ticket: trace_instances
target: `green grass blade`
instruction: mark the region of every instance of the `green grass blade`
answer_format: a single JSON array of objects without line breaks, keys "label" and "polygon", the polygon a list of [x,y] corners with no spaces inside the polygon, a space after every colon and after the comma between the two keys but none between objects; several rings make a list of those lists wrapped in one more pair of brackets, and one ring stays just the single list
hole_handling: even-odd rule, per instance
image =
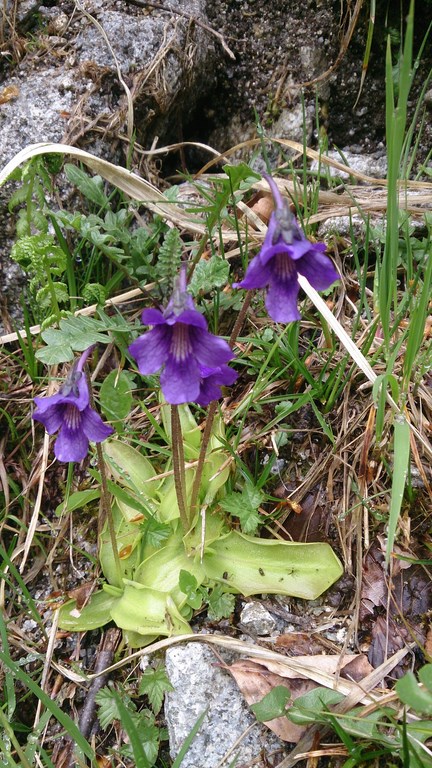
[{"label": "green grass blade", "polygon": [[394,431],[394,463],[388,529],[388,536],[386,552],[386,563],[388,564],[391,556],[404,493],[409,461],[410,451],[410,431],[408,423],[404,416],[401,414],[395,416]]},{"label": "green grass blade", "polygon": [[[15,711],[16,705],[16,699],[13,676],[9,670],[5,669],[4,692],[6,695],[7,704],[6,709],[7,720],[10,722]],[[7,633],[7,627],[0,612],[0,634],[1,644],[5,654],[10,658],[9,651],[9,647]]]},{"label": "green grass blade", "polygon": [[151,768],[150,764],[145,754],[141,739],[135,724],[131,716],[130,710],[125,705],[121,697],[117,691],[112,688],[111,691],[114,698],[120,715],[121,723],[127,733],[133,752],[136,768]]},{"label": "green grass blade", "polygon": [[431,293],[432,281],[432,258],[429,256],[426,263],[423,285],[421,289],[420,297],[411,314],[403,365],[403,374],[404,390],[407,391],[412,371],[415,365],[417,355],[420,349],[424,336],[424,331],[428,310]]},{"label": "green grass blade", "polygon": [[82,735],[78,728],[72,719],[64,712],[60,708],[31,677],[27,674],[5,653],[0,650],[0,661],[13,673],[14,677],[26,686],[42,703],[45,708],[49,710],[67,732],[71,739],[76,743],[78,747],[91,762],[92,765],[96,765],[94,753],[87,741]]},{"label": "green grass blade", "polygon": [[190,732],[186,738],[171,768],[180,768],[181,764],[202,724],[208,712],[208,708],[206,708],[199,716]]}]

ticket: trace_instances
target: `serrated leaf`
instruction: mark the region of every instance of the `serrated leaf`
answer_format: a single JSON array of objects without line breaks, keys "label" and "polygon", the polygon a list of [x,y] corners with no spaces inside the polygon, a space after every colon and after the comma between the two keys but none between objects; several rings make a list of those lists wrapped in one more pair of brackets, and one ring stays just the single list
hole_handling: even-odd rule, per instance
[{"label": "serrated leaf", "polygon": [[230,269],[229,263],[223,259],[217,256],[213,256],[208,261],[201,259],[196,266],[189,284],[189,288],[192,294],[196,295],[201,291],[207,293],[218,287],[223,287],[228,281]]},{"label": "serrated leaf", "polygon": [[144,533],[145,540],[152,548],[159,549],[168,538],[172,532],[172,527],[170,525],[159,522],[154,518],[149,518],[145,524]]},{"label": "serrated leaf", "polygon": [[[153,723],[149,722],[149,716],[150,710],[143,712],[132,713],[131,717],[134,723],[147,760],[152,767],[155,763],[158,757],[160,742],[160,729]],[[136,757],[132,745],[128,743],[123,746],[121,750],[121,755],[135,761]]]},{"label": "serrated leaf", "polygon": [[210,620],[218,620],[224,618],[229,618],[234,609],[235,603],[235,595],[224,592],[222,585],[218,584],[212,591],[208,599],[208,616]]},{"label": "serrated leaf", "polygon": [[262,493],[249,482],[247,482],[242,492],[236,492],[226,495],[220,502],[220,506],[234,516],[239,518],[242,530],[245,534],[254,534],[262,519],[257,511],[264,498]]},{"label": "serrated leaf", "polygon": [[[116,720],[122,720],[117,702],[118,700],[113,690],[106,686],[95,695],[95,700],[99,707],[98,714],[98,718],[101,728],[104,730]],[[122,690],[122,700],[125,706],[129,709],[131,714],[136,713],[136,707],[130,697]]]},{"label": "serrated leaf", "polygon": [[250,706],[251,709],[259,722],[267,722],[271,720],[282,716],[286,714],[286,707],[291,695],[290,690],[285,686],[280,685],[275,687],[258,702]]},{"label": "serrated leaf", "polygon": [[133,400],[129,378],[127,374],[122,371],[112,370],[105,379],[100,389],[100,405],[103,412],[108,420],[116,422],[123,422],[130,412]]},{"label": "serrated leaf", "polygon": [[100,207],[104,207],[109,202],[107,197],[103,190],[103,181],[99,175],[92,177],[78,167],[68,163],[64,167],[65,174],[69,182],[78,188],[79,190],[86,198]]},{"label": "serrated leaf", "polygon": [[149,667],[144,672],[139,685],[139,695],[147,695],[151,708],[156,715],[160,712],[164,698],[165,693],[174,689],[167,676],[164,668],[162,667],[155,669]]}]

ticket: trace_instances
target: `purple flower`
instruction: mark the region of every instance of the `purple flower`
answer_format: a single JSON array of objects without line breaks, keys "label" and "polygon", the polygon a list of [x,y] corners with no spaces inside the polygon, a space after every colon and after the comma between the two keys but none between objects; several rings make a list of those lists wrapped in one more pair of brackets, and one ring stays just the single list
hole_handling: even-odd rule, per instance
[{"label": "purple flower", "polygon": [[113,433],[113,429],[102,421],[101,417],[89,406],[90,398],[89,389],[86,378],[83,372],[83,366],[94,347],[89,347],[73,366],[66,380],[57,394],[43,398],[35,397],[34,400],[37,407],[32,416],[33,419],[41,422],[49,434],[59,433],[54,446],[54,452],[57,459],[63,462],[79,462],[88,454],[89,440],[97,443],[102,441]]},{"label": "purple flower", "polygon": [[249,289],[268,287],[265,302],[270,317],[277,322],[288,322],[299,320],[301,316],[297,308],[297,300],[299,289],[298,274],[302,274],[317,291],[326,290],[339,276],[330,259],[323,255],[326,248],[325,243],[311,243],[300,229],[289,208],[287,201],[283,199],[275,182],[269,175],[263,174],[270,186],[276,207],[271,215],[267,232],[261,250],[248,266],[244,279],[233,286]]},{"label": "purple flower", "polygon": [[226,341],[208,332],[206,320],[201,313],[196,310],[192,298],[186,291],[186,271],[182,268],[172,296],[165,310],[149,309],[142,311],[142,323],[154,326],[153,329],[138,337],[129,347],[130,354],[137,360],[139,371],[145,375],[156,373],[163,368],[160,379],[162,391],[167,402],[171,404],[194,402],[206,406],[210,401],[221,397],[221,386],[230,385],[236,380],[237,374],[225,364],[235,356]]}]

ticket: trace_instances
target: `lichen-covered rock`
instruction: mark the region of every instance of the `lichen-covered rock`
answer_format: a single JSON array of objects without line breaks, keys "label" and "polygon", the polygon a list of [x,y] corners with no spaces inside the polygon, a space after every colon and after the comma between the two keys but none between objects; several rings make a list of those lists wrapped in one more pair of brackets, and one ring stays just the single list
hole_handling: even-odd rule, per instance
[{"label": "lichen-covered rock", "polygon": [[[168,649],[166,653],[166,668],[169,679],[175,690],[165,696],[165,713],[169,734],[171,757],[175,757],[201,714],[206,711],[206,716],[200,729],[182,762],[182,768],[214,768],[220,764],[225,755],[230,754],[227,765],[237,756],[236,766],[253,765],[257,768],[263,768],[268,764],[262,756],[280,751],[279,758],[283,753],[281,744],[264,725],[257,724],[252,730],[248,730],[255,720],[232,677],[221,667],[214,653],[203,643],[194,642]],[[229,751],[235,746],[234,752]]]}]

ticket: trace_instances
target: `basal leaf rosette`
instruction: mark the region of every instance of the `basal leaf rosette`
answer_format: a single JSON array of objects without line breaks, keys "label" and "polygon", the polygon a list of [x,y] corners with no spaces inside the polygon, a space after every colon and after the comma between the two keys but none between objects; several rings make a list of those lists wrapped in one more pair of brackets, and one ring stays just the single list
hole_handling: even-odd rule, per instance
[{"label": "basal leaf rosette", "polygon": [[278,541],[253,537],[234,530],[212,542],[205,552],[202,563],[208,580],[224,583],[229,591],[247,596],[262,593],[283,595],[311,600],[317,598],[341,576],[343,571],[342,565],[330,546],[325,543],[300,543],[288,541]]},{"label": "basal leaf rosette", "polygon": [[[106,582],[83,609],[79,610],[73,600],[62,607],[60,614],[60,627],[70,630],[83,631],[97,628],[112,620],[124,631],[126,640],[132,646],[141,648],[160,636],[168,636],[190,632],[189,622],[192,612],[187,596],[180,588],[180,573],[190,573],[199,588],[212,589],[220,583],[227,593],[244,595],[277,594],[307,599],[316,599],[342,575],[342,566],[332,549],[327,543],[299,543],[262,539],[229,529],[225,515],[217,504],[218,494],[223,494],[229,471],[230,453],[226,450],[223,423],[216,420],[210,443],[200,491],[200,506],[207,509],[205,515],[200,515],[194,529],[187,537],[187,547],[181,524],[169,460],[166,470],[157,475],[150,461],[138,450],[118,440],[109,440],[103,449],[113,477],[110,487],[112,492],[112,510],[122,573],[121,584],[115,563],[108,528],[104,527],[100,540],[100,559]],[[199,448],[191,411],[183,416],[187,422],[191,453]],[[186,486],[189,494],[194,469],[188,468],[186,478]],[[158,535],[150,537],[148,533],[151,524]]]}]

